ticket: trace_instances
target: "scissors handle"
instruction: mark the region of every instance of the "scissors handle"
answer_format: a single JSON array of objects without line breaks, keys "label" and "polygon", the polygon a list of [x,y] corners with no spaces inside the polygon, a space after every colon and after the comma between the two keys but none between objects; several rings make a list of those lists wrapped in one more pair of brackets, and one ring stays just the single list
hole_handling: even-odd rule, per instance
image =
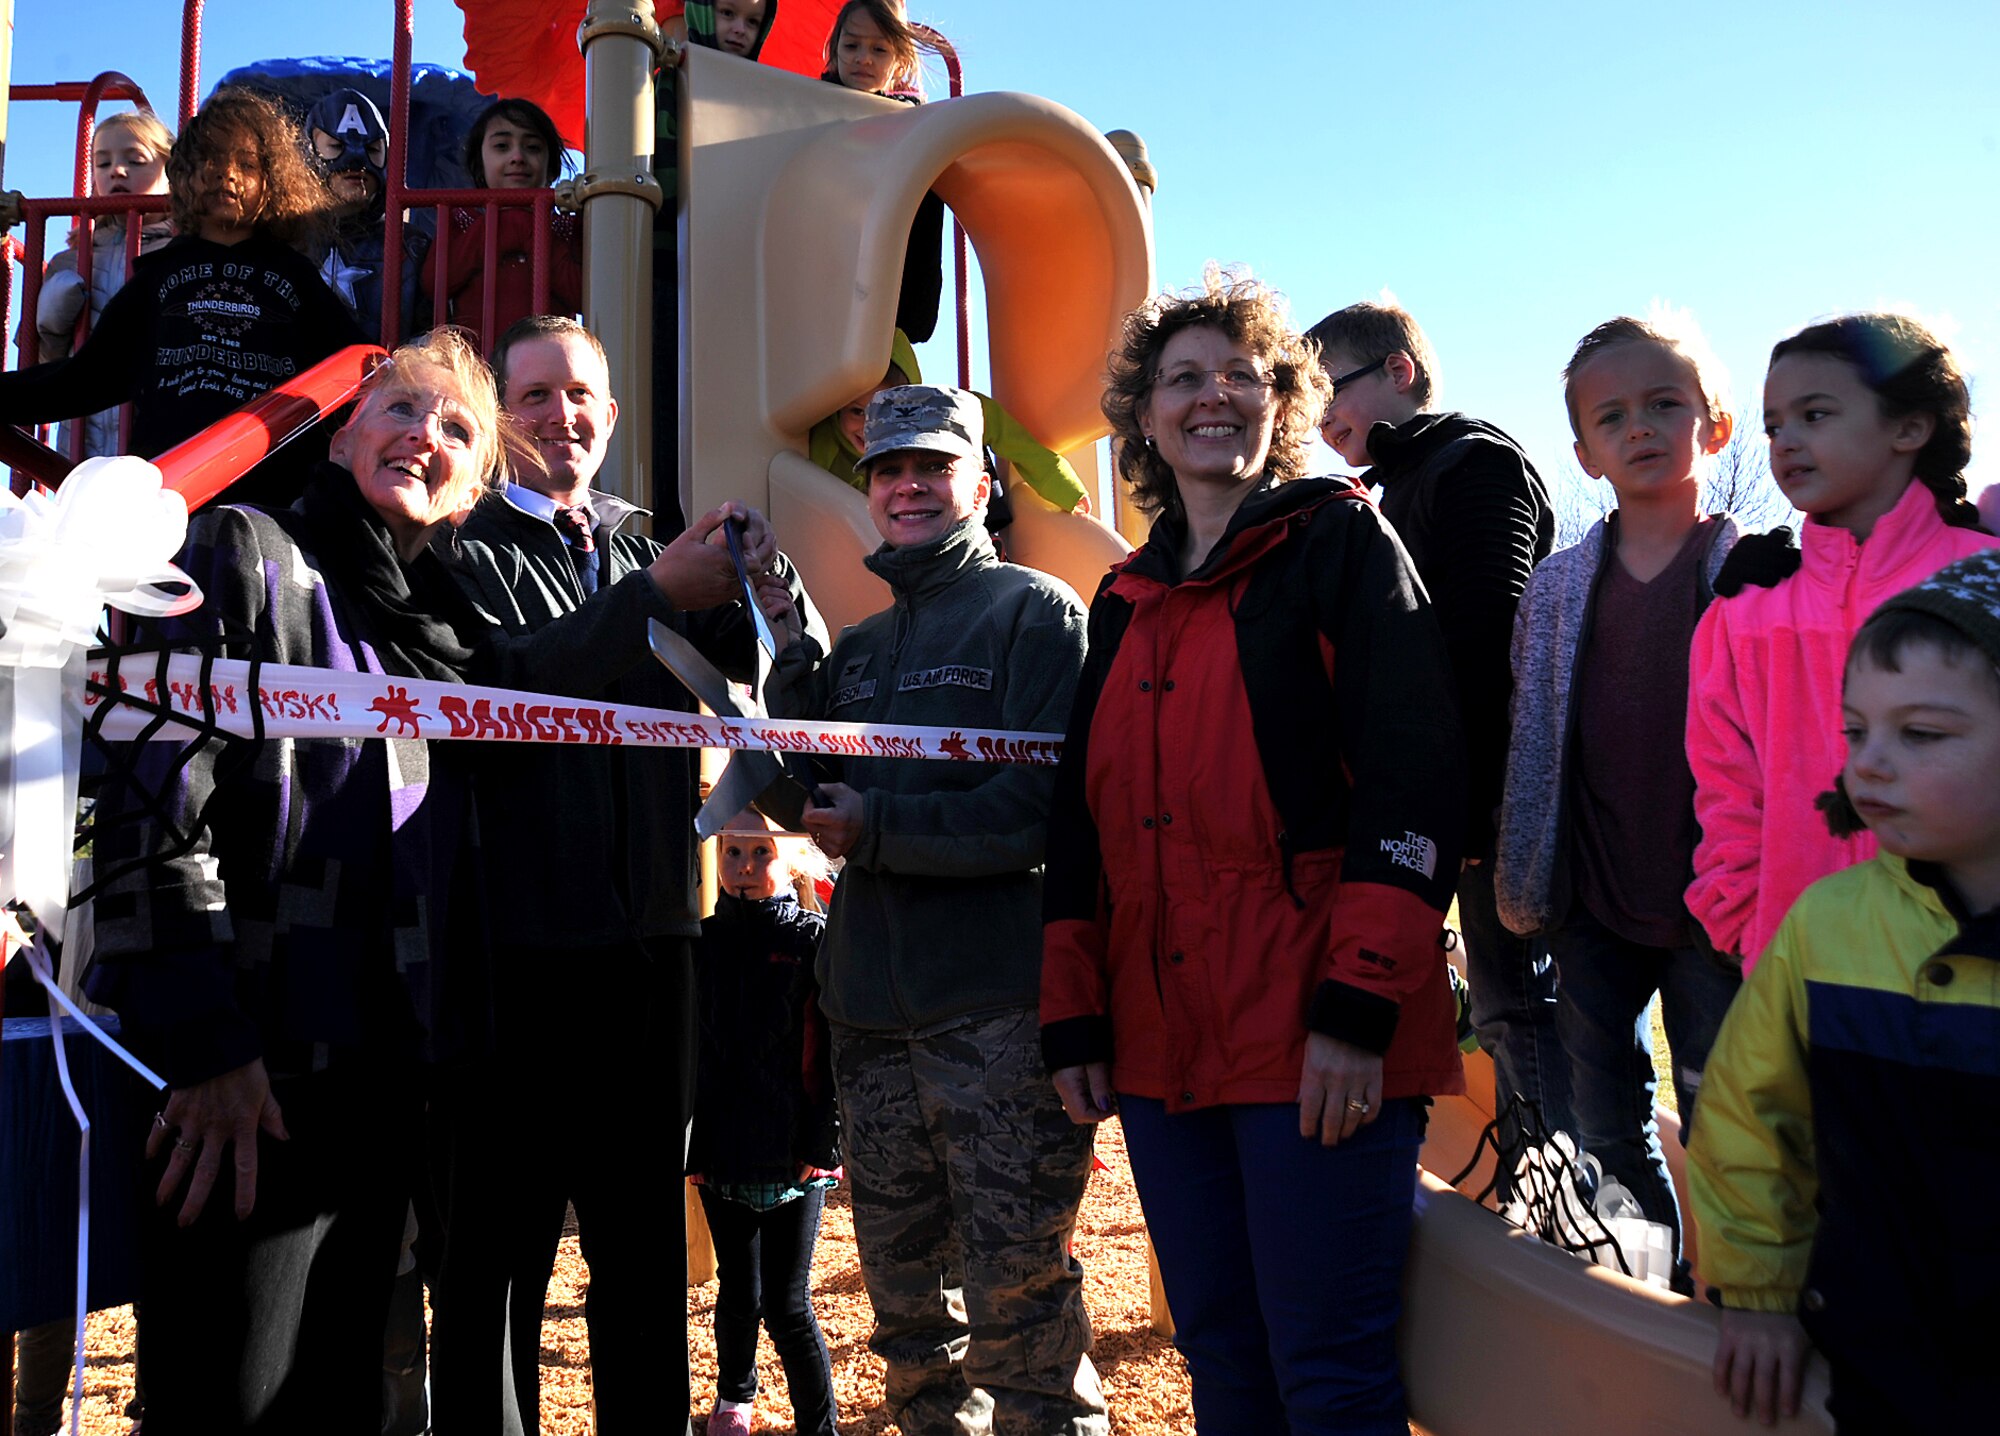
[{"label": "scissors handle", "polygon": [[742,536],[747,526],[747,520],[740,517],[733,517],[725,521],[725,537],[745,603],[748,608],[760,642],[771,659],[775,661],[779,649],[767,619],[758,605],[755,592],[742,551]]}]

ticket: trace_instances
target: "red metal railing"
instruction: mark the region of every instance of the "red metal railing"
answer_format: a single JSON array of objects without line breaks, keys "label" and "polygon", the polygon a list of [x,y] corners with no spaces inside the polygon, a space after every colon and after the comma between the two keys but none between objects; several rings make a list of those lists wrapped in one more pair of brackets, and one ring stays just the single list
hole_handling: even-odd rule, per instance
[{"label": "red metal railing", "polygon": [[291,377],[190,438],[166,450],[153,461],[161,471],[167,487],[181,493],[193,511],[306,428],[347,403],[386,353],[377,346],[356,344]]},{"label": "red metal railing", "polygon": [[179,125],[183,127],[196,111],[199,83],[201,30],[205,0],[184,0],[183,9]]},{"label": "red metal railing", "polygon": [[0,424],[0,464],[14,470],[13,489],[17,495],[25,493],[30,482],[50,487],[57,486],[75,465],[71,459],[42,443],[24,431],[11,425]]},{"label": "red metal railing", "polygon": [[483,266],[485,279],[479,334],[488,353],[497,337],[495,317],[500,210],[508,208],[532,208],[531,268],[533,313],[545,312],[548,306],[553,194],[550,190],[423,190],[409,188],[407,181],[414,0],[397,0],[392,51],[388,178],[385,200],[384,274],[381,334],[387,338],[401,333],[401,276],[406,206],[434,206],[436,225],[432,264],[433,325],[445,322],[447,257],[453,225],[450,207],[482,206],[485,219]]},{"label": "red metal railing", "polygon": [[[83,233],[77,236],[75,261],[85,300],[78,318],[75,344],[80,345],[88,335],[91,318],[89,298],[93,246],[90,220],[112,215],[126,216],[124,240],[126,271],[129,275],[139,249],[141,227],[137,215],[167,212],[167,195],[127,195],[87,198],[25,200],[20,204],[26,231],[19,258],[23,268],[20,343],[20,362],[23,367],[39,362],[41,338],[35,319],[44,278],[47,229],[50,218],[67,217],[84,219]],[[84,422],[81,416],[71,425],[68,447],[72,461],[83,457]],[[120,409],[119,433],[122,444],[130,429],[130,404]]]},{"label": "red metal railing", "polygon": [[[80,207],[56,207],[56,201],[29,201],[23,206],[29,237],[20,254],[8,256],[24,263],[23,316],[31,320],[36,314],[45,263],[47,218],[62,215],[81,219],[81,233],[74,235],[74,270],[85,297],[73,337],[73,348],[86,340],[92,319],[90,302],[94,251],[94,218],[103,214],[124,215],[126,273],[138,252],[140,226],[129,217],[143,212],[164,212],[167,204],[162,196],[129,196],[87,210]],[[153,108],[142,87],[121,72],[107,70],[86,82],[10,86],[11,100],[52,100],[79,104],[73,179],[73,199],[84,201],[92,190],[92,156],[97,107],[105,100],[130,101],[145,109]],[[39,327],[31,321],[23,325],[22,366],[36,362],[40,345]],[[85,435],[82,418],[70,426],[68,449],[71,461],[82,458]],[[121,445],[132,420],[129,404],[120,409],[119,430]]]}]

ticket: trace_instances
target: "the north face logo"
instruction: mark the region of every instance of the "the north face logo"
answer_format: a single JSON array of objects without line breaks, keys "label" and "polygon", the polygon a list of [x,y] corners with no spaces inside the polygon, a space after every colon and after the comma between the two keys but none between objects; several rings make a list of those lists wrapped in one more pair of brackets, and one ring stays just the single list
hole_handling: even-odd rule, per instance
[{"label": "the north face logo", "polygon": [[1436,844],[1426,836],[1407,831],[1402,839],[1382,839],[1381,848],[1395,864],[1419,871],[1428,878],[1435,875],[1437,852]]}]

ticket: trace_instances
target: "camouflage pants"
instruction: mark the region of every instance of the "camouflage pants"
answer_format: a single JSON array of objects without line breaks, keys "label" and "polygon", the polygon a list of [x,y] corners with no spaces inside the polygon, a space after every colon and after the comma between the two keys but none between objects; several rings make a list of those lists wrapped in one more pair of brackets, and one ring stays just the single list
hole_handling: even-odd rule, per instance
[{"label": "camouflage pants", "polygon": [[1110,1426],[1096,1372],[1087,1355],[1092,1340],[1081,1289],[1082,1271],[1067,1249],[1090,1168],[1090,1131],[1067,1121],[1041,1063],[1036,1012],[1023,1008],[914,1039],[833,1027],[833,1054],[860,1265],[876,1318],[869,1347],[887,1362],[887,1403],[906,1436],[1104,1436]]}]

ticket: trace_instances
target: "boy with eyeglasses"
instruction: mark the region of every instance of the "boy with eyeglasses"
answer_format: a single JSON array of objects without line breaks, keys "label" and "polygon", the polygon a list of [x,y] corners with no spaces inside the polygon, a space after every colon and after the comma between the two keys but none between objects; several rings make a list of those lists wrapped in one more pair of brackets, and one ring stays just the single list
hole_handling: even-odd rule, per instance
[{"label": "boy with eyeglasses", "polygon": [[[1570,1109],[1568,1065],[1556,1031],[1556,973],[1544,945],[1520,940],[1499,922],[1491,873],[1496,818],[1504,781],[1512,691],[1510,644],[1515,611],[1533,568],[1553,549],[1554,519],[1548,489],[1520,445],[1497,426],[1436,408],[1438,365],[1428,341],[1412,316],[1394,304],[1363,302],[1335,311],[1307,332],[1336,391],[1321,420],[1321,438],[1373,488],[1421,577],[1444,635],[1468,751],[1467,858],[1456,888],[1474,1027],[1494,1062],[1498,1100],[1517,1093],[1536,1105],[1546,1128],[1576,1130]],[[1520,1136],[1509,1122],[1498,1134],[1509,1147]]]}]

